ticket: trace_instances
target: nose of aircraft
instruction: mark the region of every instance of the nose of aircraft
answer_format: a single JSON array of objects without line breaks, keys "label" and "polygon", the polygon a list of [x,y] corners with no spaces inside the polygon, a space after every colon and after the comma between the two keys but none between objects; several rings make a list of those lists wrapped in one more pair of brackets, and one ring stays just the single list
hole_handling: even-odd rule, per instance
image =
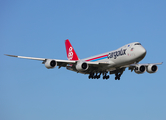
[{"label": "nose of aircraft", "polygon": [[146,49],[142,47],[143,48],[139,51],[143,54],[146,54]]},{"label": "nose of aircraft", "polygon": [[142,56],[145,56],[147,51],[146,50],[143,46],[139,51]]}]

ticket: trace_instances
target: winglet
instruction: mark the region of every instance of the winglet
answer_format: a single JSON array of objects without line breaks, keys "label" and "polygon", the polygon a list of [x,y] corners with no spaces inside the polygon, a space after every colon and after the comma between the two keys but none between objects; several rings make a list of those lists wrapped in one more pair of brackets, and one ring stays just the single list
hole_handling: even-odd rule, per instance
[{"label": "winglet", "polygon": [[17,57],[19,56],[13,55],[4,54],[4,55],[12,57]]},{"label": "winglet", "polygon": [[74,50],[74,49],[71,44],[69,40],[67,40],[69,39],[65,40],[66,51],[68,60],[79,60],[79,59],[75,51]]}]

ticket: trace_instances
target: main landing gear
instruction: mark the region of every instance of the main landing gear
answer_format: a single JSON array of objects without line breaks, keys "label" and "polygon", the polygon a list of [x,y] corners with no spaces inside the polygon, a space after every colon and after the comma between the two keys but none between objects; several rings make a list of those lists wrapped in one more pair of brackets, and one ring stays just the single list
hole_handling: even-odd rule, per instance
[{"label": "main landing gear", "polygon": [[[96,73],[92,72],[89,74],[89,79],[99,79],[102,73],[103,76],[103,79],[107,79],[105,80],[109,79],[109,75],[106,74],[109,72],[104,71],[106,72],[94,72]],[[114,71],[110,71],[109,74],[115,74],[115,80],[120,80],[121,75],[122,75],[125,70],[125,68],[120,68],[122,69],[118,69]]]},{"label": "main landing gear", "polygon": [[[89,75],[89,79],[99,79],[101,75],[101,73],[90,73]],[[109,79],[109,74],[108,76],[106,71],[104,74],[103,72],[103,79]]]},{"label": "main landing gear", "polygon": [[91,73],[89,75],[89,79],[99,79],[101,74],[100,72],[100,74],[96,73],[97,74]]},{"label": "main landing gear", "polygon": [[115,80],[117,80],[118,79],[119,81],[122,74],[118,73],[116,73],[115,76]]},{"label": "main landing gear", "polygon": [[109,74],[108,76],[106,71],[104,74],[103,72],[103,79],[109,79]]}]

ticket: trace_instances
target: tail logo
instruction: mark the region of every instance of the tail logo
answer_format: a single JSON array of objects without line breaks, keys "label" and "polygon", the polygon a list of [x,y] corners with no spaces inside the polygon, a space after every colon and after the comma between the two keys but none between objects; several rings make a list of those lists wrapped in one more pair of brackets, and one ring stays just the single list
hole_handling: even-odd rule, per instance
[{"label": "tail logo", "polygon": [[74,50],[74,49],[71,44],[69,40],[68,39],[65,41],[66,51],[68,60],[79,60],[79,59],[75,51]]},{"label": "tail logo", "polygon": [[73,59],[73,48],[71,47],[69,48],[68,59],[71,60]]}]

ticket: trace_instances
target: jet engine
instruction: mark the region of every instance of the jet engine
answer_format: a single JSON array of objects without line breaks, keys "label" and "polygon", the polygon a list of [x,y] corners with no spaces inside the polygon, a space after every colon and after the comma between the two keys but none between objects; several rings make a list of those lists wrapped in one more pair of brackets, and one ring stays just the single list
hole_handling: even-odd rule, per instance
[{"label": "jet engine", "polygon": [[134,71],[136,72],[134,73],[140,74],[144,73],[146,70],[145,66],[143,65],[138,65],[136,66]]},{"label": "jet engine", "polygon": [[146,69],[148,73],[153,73],[157,72],[158,68],[156,65],[151,64],[149,65],[148,65]]},{"label": "jet engine", "polygon": [[49,69],[55,68],[57,66],[57,62],[56,61],[51,59],[47,59],[45,63],[45,67]]},{"label": "jet engine", "polygon": [[77,70],[80,71],[86,71],[88,68],[89,67],[87,63],[85,62],[77,62],[76,67]]}]

